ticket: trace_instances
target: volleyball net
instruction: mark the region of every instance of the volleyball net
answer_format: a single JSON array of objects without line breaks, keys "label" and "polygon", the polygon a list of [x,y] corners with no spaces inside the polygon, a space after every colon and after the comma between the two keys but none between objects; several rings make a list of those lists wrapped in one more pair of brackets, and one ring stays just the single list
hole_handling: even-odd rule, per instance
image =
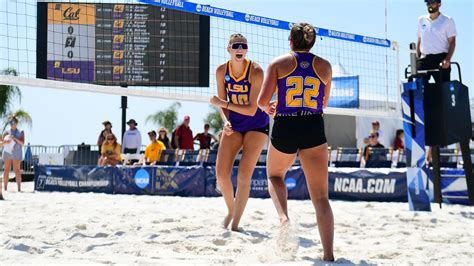
[{"label": "volleyball net", "polygon": [[[0,84],[15,85],[21,87],[38,87],[181,100],[206,101],[216,92],[215,69],[230,58],[226,49],[230,35],[237,32],[245,35],[249,43],[248,58],[258,63],[265,69],[275,56],[289,52],[288,36],[293,23],[286,21],[180,0],[117,0],[59,1],[8,0],[0,2]],[[328,112],[354,115],[367,113],[381,115],[400,114],[398,51],[397,43],[388,40],[321,28],[316,26],[317,40],[312,52],[330,61],[333,67],[333,82]]]}]

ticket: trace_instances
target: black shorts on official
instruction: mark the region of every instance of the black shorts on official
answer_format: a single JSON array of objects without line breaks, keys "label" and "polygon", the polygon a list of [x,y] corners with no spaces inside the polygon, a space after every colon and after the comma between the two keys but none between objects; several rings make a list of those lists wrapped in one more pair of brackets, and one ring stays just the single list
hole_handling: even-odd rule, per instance
[{"label": "black shorts on official", "polygon": [[327,142],[325,135],[323,114],[317,114],[298,116],[285,116],[275,117],[271,137],[271,143],[278,151],[289,154],[297,153],[298,150],[312,148],[323,144]]}]

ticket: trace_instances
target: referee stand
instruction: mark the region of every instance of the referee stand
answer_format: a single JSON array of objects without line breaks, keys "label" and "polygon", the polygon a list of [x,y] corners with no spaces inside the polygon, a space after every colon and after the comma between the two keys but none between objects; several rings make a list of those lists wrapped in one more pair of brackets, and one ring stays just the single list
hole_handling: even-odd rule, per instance
[{"label": "referee stand", "polygon": [[[457,67],[459,79],[443,83],[441,77],[438,82],[429,83],[429,74],[441,74],[440,69],[416,70],[416,46],[413,42],[410,46],[411,52],[411,65],[405,69],[405,77],[409,80],[404,85],[402,96],[404,103],[404,127],[409,130],[405,134],[405,142],[411,144],[417,139],[418,144],[432,147],[434,201],[441,205],[442,201],[441,184],[440,153],[440,147],[458,143],[462,153],[464,173],[466,180],[470,206],[474,206],[474,178],[469,143],[472,133],[468,89],[462,82],[460,66],[456,61],[451,63]],[[410,210],[424,210],[429,211],[429,207],[424,204],[416,206],[416,199],[412,199],[415,203],[410,202]],[[420,164],[420,160],[414,161],[409,159],[415,159],[407,154],[407,167],[425,167]],[[407,179],[410,183],[410,173],[407,168]],[[409,191],[409,202],[412,196]],[[410,67],[412,72],[407,72]],[[419,139],[424,136],[424,140]]]}]

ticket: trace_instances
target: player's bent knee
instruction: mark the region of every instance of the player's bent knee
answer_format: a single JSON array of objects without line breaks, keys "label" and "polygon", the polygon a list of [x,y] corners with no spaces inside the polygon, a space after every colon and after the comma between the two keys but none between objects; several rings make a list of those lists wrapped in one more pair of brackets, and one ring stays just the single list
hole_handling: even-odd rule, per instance
[{"label": "player's bent knee", "polygon": [[285,179],[281,176],[273,175],[272,176],[268,176],[267,180],[268,179],[271,182],[276,182],[280,181],[280,182],[284,180]]}]

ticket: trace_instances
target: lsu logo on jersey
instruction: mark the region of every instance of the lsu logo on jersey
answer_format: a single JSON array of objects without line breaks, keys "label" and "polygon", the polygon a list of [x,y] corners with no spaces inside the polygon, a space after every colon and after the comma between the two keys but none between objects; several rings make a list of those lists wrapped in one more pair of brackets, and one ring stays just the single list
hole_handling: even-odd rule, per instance
[{"label": "lsu logo on jersey", "polygon": [[228,93],[230,94],[230,99],[233,104],[244,105],[248,105],[249,103],[249,86],[247,85],[236,84],[232,84],[228,83],[227,86]]},{"label": "lsu logo on jersey", "polygon": [[234,84],[228,83],[227,89],[229,92],[238,93],[247,93],[249,92],[249,88],[248,85]]}]

